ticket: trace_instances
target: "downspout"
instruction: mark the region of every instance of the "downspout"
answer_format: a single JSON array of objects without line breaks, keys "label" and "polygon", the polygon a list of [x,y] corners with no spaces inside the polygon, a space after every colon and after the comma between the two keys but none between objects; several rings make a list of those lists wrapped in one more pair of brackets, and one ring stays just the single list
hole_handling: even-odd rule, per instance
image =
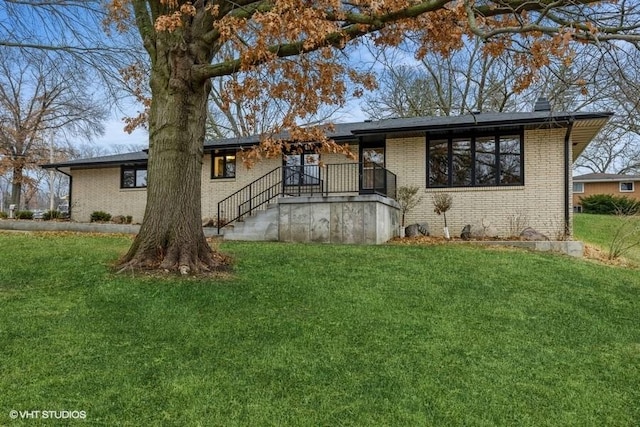
[{"label": "downspout", "polygon": [[571,235],[571,223],[570,225],[571,214],[569,206],[570,204],[570,191],[569,187],[571,176],[570,177],[572,161],[570,158],[570,142],[573,125],[573,118],[569,119],[564,141],[565,176],[564,177],[564,208],[565,212],[564,219],[564,237],[566,238]]},{"label": "downspout", "polygon": [[69,185],[68,204],[69,208],[68,209],[69,218],[71,218],[72,208],[72,196],[73,180],[73,176],[67,173],[62,171],[58,168],[56,166],[55,170],[60,173],[69,177]]}]

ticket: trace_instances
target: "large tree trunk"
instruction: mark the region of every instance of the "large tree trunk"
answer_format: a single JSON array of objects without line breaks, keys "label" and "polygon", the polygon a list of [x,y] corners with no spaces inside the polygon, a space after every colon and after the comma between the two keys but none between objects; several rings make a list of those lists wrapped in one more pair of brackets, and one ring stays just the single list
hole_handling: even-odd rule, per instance
[{"label": "large tree trunk", "polygon": [[19,163],[14,165],[12,173],[12,180],[11,184],[12,188],[11,199],[10,203],[14,205],[16,210],[22,210],[21,203],[21,199],[23,176],[23,166]]},{"label": "large tree trunk", "polygon": [[209,81],[193,81],[189,71],[194,60],[183,50],[176,49],[162,58],[157,58],[152,68],[151,85],[153,95],[149,123],[150,138],[148,172],[147,203],[144,217],[140,231],[121,263],[122,269],[156,269],[178,271],[182,274],[192,274],[219,269],[225,267],[225,259],[212,251],[205,238],[201,223],[201,179],[207,103],[210,87]]}]

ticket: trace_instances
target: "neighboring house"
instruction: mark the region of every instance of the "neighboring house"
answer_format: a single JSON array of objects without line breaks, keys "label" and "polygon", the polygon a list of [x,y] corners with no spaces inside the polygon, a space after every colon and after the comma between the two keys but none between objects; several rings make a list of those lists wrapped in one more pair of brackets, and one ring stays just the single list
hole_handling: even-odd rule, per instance
[{"label": "neighboring house", "polygon": [[582,208],[580,198],[596,194],[609,194],[617,196],[623,196],[640,201],[640,175],[609,174],[603,173],[591,173],[573,177],[573,203],[575,211],[581,212]]},{"label": "neighboring house", "polygon": [[[516,226],[530,226],[552,237],[571,232],[571,167],[573,162],[613,114],[609,113],[569,113],[538,110],[526,113],[488,113],[448,117],[426,117],[337,124],[328,135],[341,144],[348,144],[360,161],[354,162],[340,155],[305,153],[264,160],[248,170],[241,162],[239,150],[258,144],[259,137],[225,139],[205,143],[202,177],[202,215],[231,222],[225,229],[227,237],[268,239],[361,242],[382,242],[397,234],[399,229],[395,189],[400,186],[419,186],[422,203],[407,214],[407,224],[428,221],[433,234],[442,234],[443,219],[434,213],[433,194],[445,192],[452,196],[453,204],[447,215],[449,228],[455,237],[466,224],[490,225],[503,236],[514,234]],[[142,220],[145,205],[147,153],[140,152],[46,165],[71,176],[71,216],[74,221],[89,221],[91,212],[101,210],[116,215],[132,215],[135,223]],[[263,225],[251,223],[247,215],[248,210],[263,209],[268,205],[279,207],[263,212],[268,219]],[[239,230],[243,228],[264,229],[264,235],[250,237]],[[236,221],[239,212],[246,224]]]}]

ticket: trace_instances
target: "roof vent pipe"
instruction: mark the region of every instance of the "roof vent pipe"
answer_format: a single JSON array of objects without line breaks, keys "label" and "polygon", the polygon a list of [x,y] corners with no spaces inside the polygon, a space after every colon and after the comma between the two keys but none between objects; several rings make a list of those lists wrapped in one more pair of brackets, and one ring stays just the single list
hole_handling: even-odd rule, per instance
[{"label": "roof vent pipe", "polygon": [[551,106],[547,98],[545,97],[539,97],[534,106],[534,112],[551,111]]}]

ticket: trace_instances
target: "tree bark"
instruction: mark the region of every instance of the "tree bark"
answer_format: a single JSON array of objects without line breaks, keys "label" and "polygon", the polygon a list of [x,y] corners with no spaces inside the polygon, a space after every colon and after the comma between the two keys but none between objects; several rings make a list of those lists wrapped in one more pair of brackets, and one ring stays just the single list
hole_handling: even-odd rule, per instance
[{"label": "tree bark", "polygon": [[196,60],[195,55],[190,55],[187,49],[173,48],[163,56],[158,55],[152,65],[151,79],[152,99],[149,127],[150,133],[149,157],[147,175],[147,202],[142,226],[131,247],[121,262],[121,269],[158,269],[179,272],[183,274],[196,274],[226,268],[226,257],[214,253],[205,238],[201,223],[201,180],[207,101],[210,90],[209,80],[195,80],[191,74],[191,67]]},{"label": "tree bark", "polygon": [[22,209],[20,205],[21,203],[22,184],[23,178],[23,165],[19,164],[14,165],[12,173],[12,180],[11,184],[12,188],[11,199],[11,204],[15,205],[16,210],[20,210]]}]

